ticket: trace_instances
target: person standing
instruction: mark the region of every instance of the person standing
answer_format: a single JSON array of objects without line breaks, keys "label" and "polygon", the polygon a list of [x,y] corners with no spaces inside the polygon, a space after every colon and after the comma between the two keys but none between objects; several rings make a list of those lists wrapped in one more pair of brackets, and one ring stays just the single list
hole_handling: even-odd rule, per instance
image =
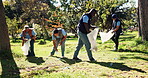
[{"label": "person standing", "polygon": [[91,20],[95,15],[96,13],[97,15],[97,11],[94,9],[92,9],[89,11],[90,12],[83,15],[82,16],[80,19],[79,23],[77,29],[78,27],[78,44],[74,53],[73,58],[73,59],[77,61],[81,61],[82,60],[77,57],[79,53],[79,51],[82,47],[84,44],[87,51],[88,56],[90,61],[97,61],[93,58],[92,53],[93,52],[89,49],[91,49],[91,45],[89,40],[87,34],[91,32],[92,29],[94,29],[91,25]]},{"label": "person standing", "polygon": [[114,51],[116,51],[118,50],[119,41],[118,41],[120,34],[122,31],[121,22],[118,18],[116,14],[112,14],[112,19],[113,21],[112,26],[113,32],[114,34],[112,38],[111,38],[112,40],[115,44],[114,48],[115,46]]},{"label": "person standing", "polygon": [[57,29],[53,30],[52,38],[53,44],[53,49],[50,55],[51,56],[53,56],[56,50],[58,53],[58,49],[57,49],[59,44],[60,46],[61,44],[62,57],[62,58],[66,58],[64,56],[65,47],[65,43],[67,36],[67,34],[64,29]]},{"label": "person standing", "polygon": [[26,25],[25,24],[24,29],[21,34],[20,37],[21,35],[22,43],[22,47],[25,43],[26,42],[29,40],[30,40],[30,46],[28,52],[26,56],[28,57],[31,56],[35,56],[34,49],[34,43],[36,38],[36,34],[34,30],[29,28],[29,27],[30,26]]}]

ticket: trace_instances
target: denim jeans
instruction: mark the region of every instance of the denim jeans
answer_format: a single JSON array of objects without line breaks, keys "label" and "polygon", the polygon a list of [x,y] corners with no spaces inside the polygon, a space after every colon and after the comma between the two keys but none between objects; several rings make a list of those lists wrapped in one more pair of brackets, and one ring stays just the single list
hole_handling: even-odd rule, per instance
[{"label": "denim jeans", "polygon": [[26,56],[35,56],[34,49],[34,41],[33,38],[30,42],[30,48],[28,52],[28,55]]},{"label": "denim jeans", "polygon": [[115,49],[118,50],[119,41],[118,41],[120,34],[121,33],[116,33],[115,31],[115,33],[111,39],[112,39],[112,40],[115,44]]},{"label": "denim jeans", "polygon": [[87,34],[83,34],[83,33],[79,31],[78,34],[79,38],[78,36],[78,44],[75,51],[73,58],[77,58],[77,57],[79,53],[80,48],[81,49],[84,44],[86,49],[87,50],[87,54],[90,60],[93,59],[94,59],[92,55],[92,51],[89,49],[91,49],[91,45],[87,36]]},{"label": "denim jeans", "polygon": [[[63,41],[62,45],[61,46],[62,56],[64,56],[65,46],[65,41],[67,40]],[[61,41],[61,39],[59,38],[56,39],[56,45],[58,49],[58,46]],[[52,51],[51,54],[52,55],[54,55],[55,51],[54,46]]]}]

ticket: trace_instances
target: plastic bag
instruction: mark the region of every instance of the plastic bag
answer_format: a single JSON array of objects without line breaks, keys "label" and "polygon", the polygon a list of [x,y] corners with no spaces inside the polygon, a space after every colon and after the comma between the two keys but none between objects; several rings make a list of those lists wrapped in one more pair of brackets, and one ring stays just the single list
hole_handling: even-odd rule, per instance
[{"label": "plastic bag", "polygon": [[113,32],[112,34],[113,30],[110,30],[108,33],[104,32],[99,32],[101,39],[102,43],[103,43],[109,40],[114,34]]},{"label": "plastic bag", "polygon": [[91,44],[91,51],[97,51],[97,45],[96,41],[99,28],[96,28],[93,30],[88,34],[87,35],[89,40]]},{"label": "plastic bag", "polygon": [[23,52],[24,50],[24,53],[22,54],[27,55],[28,55],[28,52],[30,47],[30,43],[31,39],[29,39],[29,40],[25,42],[23,46],[21,48]]}]

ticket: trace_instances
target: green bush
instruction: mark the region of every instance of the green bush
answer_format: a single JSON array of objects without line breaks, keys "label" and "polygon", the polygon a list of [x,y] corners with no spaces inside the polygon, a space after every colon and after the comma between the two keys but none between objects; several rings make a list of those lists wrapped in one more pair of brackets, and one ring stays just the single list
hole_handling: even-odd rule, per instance
[{"label": "green bush", "polygon": [[46,44],[46,41],[43,39],[42,38],[39,42],[40,45]]}]

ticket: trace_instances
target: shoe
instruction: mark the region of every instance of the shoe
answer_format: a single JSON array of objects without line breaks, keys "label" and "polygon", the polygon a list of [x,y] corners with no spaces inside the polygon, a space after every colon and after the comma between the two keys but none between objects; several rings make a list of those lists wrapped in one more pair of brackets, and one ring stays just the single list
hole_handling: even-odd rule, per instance
[{"label": "shoe", "polygon": [[62,58],[67,58],[63,56],[62,56]]},{"label": "shoe", "polygon": [[94,59],[90,59],[90,62],[98,62]]},{"label": "shoe", "polygon": [[83,61],[81,59],[77,58],[73,58],[73,60],[78,61]]},{"label": "shoe", "polygon": [[118,51],[118,49],[114,48],[116,49],[112,50],[113,51]]},{"label": "shoe", "polygon": [[54,55],[52,54],[50,55],[48,55],[52,57]]}]

